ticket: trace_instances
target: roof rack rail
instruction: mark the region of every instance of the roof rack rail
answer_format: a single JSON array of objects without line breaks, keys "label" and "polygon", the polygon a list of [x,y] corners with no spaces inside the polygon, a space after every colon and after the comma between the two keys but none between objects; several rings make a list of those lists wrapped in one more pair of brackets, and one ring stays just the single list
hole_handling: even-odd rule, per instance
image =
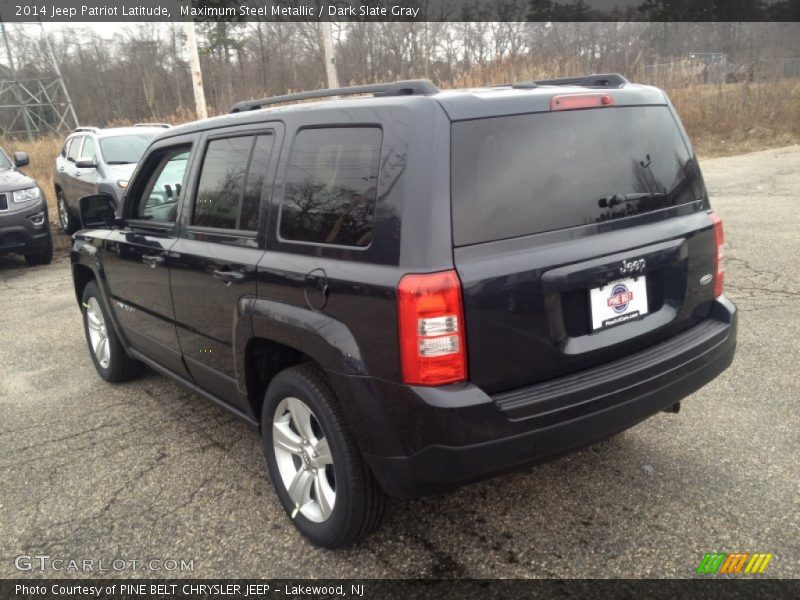
[{"label": "roof rack rail", "polygon": [[142,123],[135,123],[132,127],[150,127],[167,128],[171,128],[173,125],[166,123],[148,123],[144,122]]},{"label": "roof rack rail", "polygon": [[608,73],[606,74],[594,74],[585,76],[560,78],[545,80],[541,80],[534,82],[538,85],[571,86],[606,88],[611,87],[621,87],[629,82],[625,77],[617,73]]},{"label": "roof rack rail", "polygon": [[524,89],[534,89],[539,86],[537,82],[516,82],[512,83],[493,84],[490,88],[501,88]]},{"label": "roof rack rail", "polygon": [[78,132],[86,132],[99,133],[100,129],[100,128],[93,126],[78,126],[80,127],[76,127],[73,131],[77,133]]},{"label": "roof rack rail", "polygon": [[243,101],[235,103],[229,112],[234,113],[258,109],[275,104],[312,99],[351,95],[372,94],[377,97],[411,95],[431,95],[440,91],[431,81],[423,79],[377,84],[373,84],[329,89],[325,89],[294,93],[257,100]]}]

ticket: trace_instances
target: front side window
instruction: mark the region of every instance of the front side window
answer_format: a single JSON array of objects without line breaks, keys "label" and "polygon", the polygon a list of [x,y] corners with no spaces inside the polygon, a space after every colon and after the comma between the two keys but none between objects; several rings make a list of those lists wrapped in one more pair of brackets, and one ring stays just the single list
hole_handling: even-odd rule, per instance
[{"label": "front side window", "polygon": [[280,236],[286,240],[364,247],[371,244],[382,138],[382,130],[376,127],[302,129],[296,136],[290,155],[280,219]]},{"label": "front side window", "polygon": [[86,136],[81,153],[80,159],[89,159],[96,163],[96,156],[95,143],[93,138]]},{"label": "front side window", "polygon": [[241,230],[253,230],[257,228],[262,186],[272,146],[272,135],[260,135],[258,136],[243,136],[212,140],[208,144],[200,176],[192,221],[193,225],[220,229]]},{"label": "front side window", "polygon": [[12,166],[10,161],[4,152],[0,148],[0,171],[9,170]]},{"label": "front side window", "polygon": [[72,139],[72,141],[69,147],[67,157],[69,161],[74,162],[80,158],[79,153],[80,153],[83,140],[83,136],[79,136]]},{"label": "front side window", "polygon": [[177,214],[184,176],[188,163],[190,148],[182,147],[167,152],[151,176],[145,191],[135,209],[134,218],[142,219],[165,223],[174,223],[177,218]]}]

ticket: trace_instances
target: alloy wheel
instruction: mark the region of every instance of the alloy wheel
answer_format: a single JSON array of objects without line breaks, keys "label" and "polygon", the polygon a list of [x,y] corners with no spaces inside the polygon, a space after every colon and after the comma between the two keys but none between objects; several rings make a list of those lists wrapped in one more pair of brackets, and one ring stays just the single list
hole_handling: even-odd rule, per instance
[{"label": "alloy wheel", "polygon": [[69,216],[67,207],[63,196],[59,196],[58,200],[59,216],[60,222],[63,229],[66,230],[69,226]]},{"label": "alloy wheel", "polygon": [[102,368],[107,369],[110,363],[110,348],[105,320],[97,298],[90,297],[86,306],[86,315],[92,352]]},{"label": "alloy wheel", "polygon": [[324,522],[331,516],[336,500],[336,486],[331,449],[318,420],[308,406],[298,398],[288,397],[281,400],[274,413],[272,431],[273,448],[281,480],[288,494],[295,506],[292,517],[299,513],[311,521],[318,523]]}]

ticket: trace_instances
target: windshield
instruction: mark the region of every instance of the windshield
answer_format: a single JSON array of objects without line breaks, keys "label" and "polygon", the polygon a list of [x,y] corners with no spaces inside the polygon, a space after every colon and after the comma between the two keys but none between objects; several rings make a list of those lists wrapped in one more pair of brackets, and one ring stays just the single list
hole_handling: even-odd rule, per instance
[{"label": "windshield", "polygon": [[0,149],[0,171],[9,170],[12,166],[12,165],[8,158],[2,149]]},{"label": "windshield", "polygon": [[122,164],[137,163],[150,143],[154,135],[146,135],[138,134],[136,135],[125,135],[103,138],[100,139],[101,152],[106,164]]},{"label": "windshield", "polygon": [[631,216],[689,202],[702,197],[702,186],[697,167],[668,108],[664,106],[639,106],[539,113],[459,122],[452,125],[452,208],[455,245],[464,245],[525,235]]}]

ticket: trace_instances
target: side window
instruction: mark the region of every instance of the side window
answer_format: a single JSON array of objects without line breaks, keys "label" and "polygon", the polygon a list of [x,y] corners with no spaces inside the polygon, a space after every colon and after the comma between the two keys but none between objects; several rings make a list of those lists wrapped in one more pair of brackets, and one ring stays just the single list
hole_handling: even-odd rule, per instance
[{"label": "side window", "polygon": [[68,150],[74,138],[69,138],[65,143],[60,154],[62,157],[66,158],[68,153]]},{"label": "side window", "polygon": [[257,136],[243,136],[211,140],[207,147],[201,171],[191,224],[198,226],[234,230],[253,230],[257,229],[262,184],[266,171],[272,144],[272,135],[261,135]]},{"label": "side window", "polygon": [[261,196],[264,179],[266,175],[274,139],[272,135],[259,135],[256,139],[249,166],[241,204],[239,229],[255,231],[258,225]]},{"label": "side window", "polygon": [[145,190],[134,209],[133,219],[144,219],[158,222],[171,223],[176,221],[183,179],[187,167],[190,151],[189,147],[184,146],[169,151],[165,154],[154,171],[151,175]]},{"label": "side window", "polygon": [[254,138],[250,136],[212,140],[208,143],[199,180],[191,224],[199,226],[236,230],[240,202],[249,158]]},{"label": "side window", "polygon": [[85,136],[79,136],[74,138],[73,138],[68,150],[67,157],[68,161],[74,162],[80,158],[81,147]]},{"label": "side window", "polygon": [[83,159],[90,159],[96,162],[96,152],[94,139],[88,136],[84,138],[84,142],[80,158]]},{"label": "side window", "polygon": [[371,243],[376,198],[382,137],[382,129],[375,127],[303,129],[296,135],[290,155],[280,219],[280,236],[286,240],[365,247]]}]

